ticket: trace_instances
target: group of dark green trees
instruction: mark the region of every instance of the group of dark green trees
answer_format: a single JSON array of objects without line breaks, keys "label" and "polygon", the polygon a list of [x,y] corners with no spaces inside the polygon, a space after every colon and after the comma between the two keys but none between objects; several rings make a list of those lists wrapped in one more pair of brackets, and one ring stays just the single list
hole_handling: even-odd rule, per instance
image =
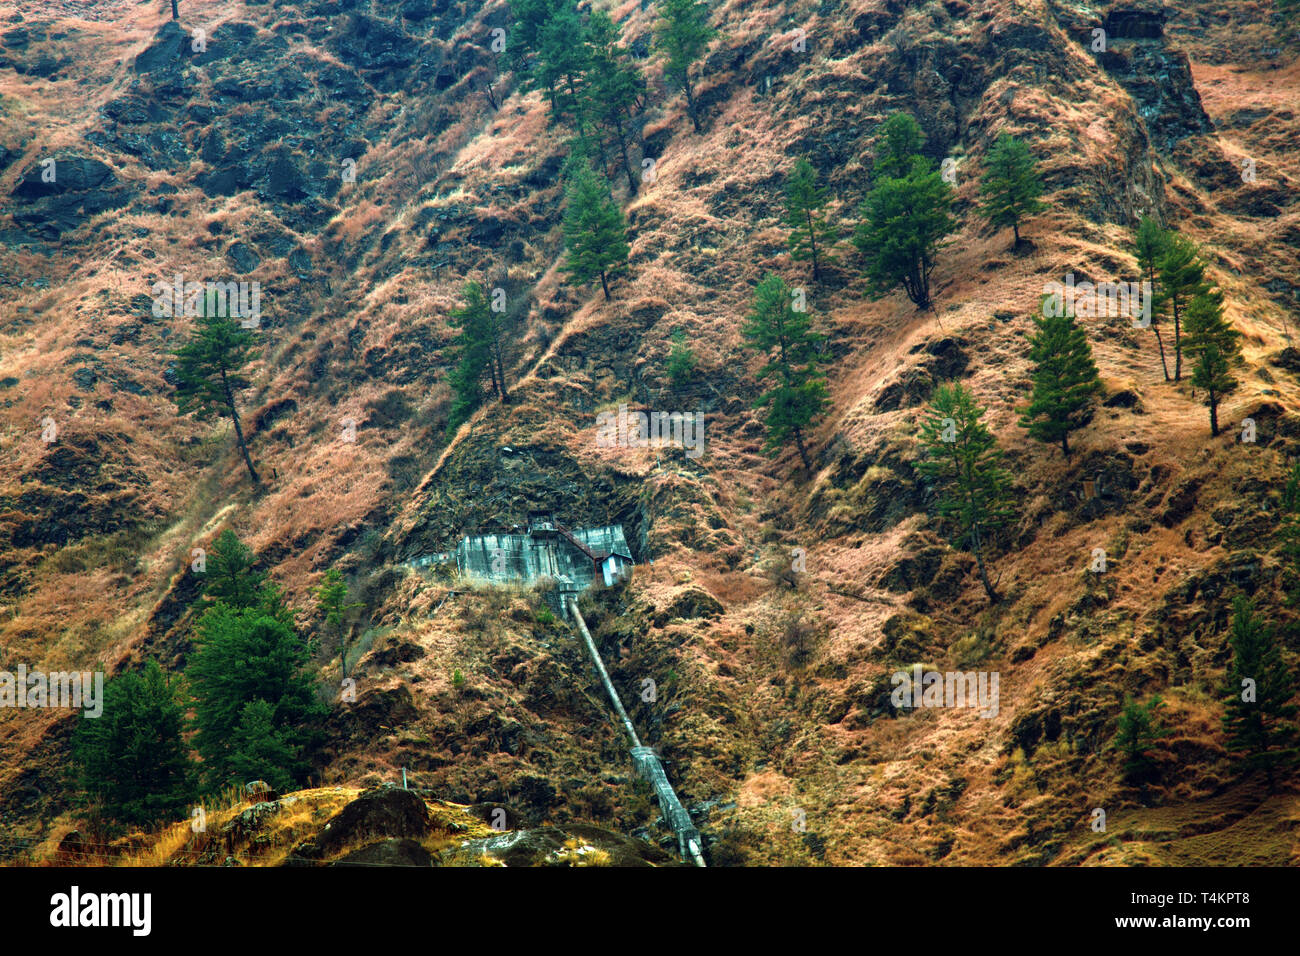
[{"label": "group of dark green trees", "polygon": [[[564,227],[567,256],[565,270],[578,285],[599,279],[606,298],[610,297],[609,279],[625,270],[629,252],[625,219],[606,176],[612,154],[632,193],[639,188],[630,148],[634,124],[646,101],[646,83],[643,73],[621,41],[620,30],[603,10],[578,11],[576,0],[512,0],[511,61],[521,80],[521,90],[541,90],[548,99],[552,124],[569,127],[573,133],[565,172],[567,208]],[[708,23],[709,7],[700,0],[661,0],[654,35],[655,50],[664,60],[665,74],[682,88],[694,129],[702,131],[693,73],[716,32]]]},{"label": "group of dark green trees", "polygon": [[[549,103],[552,123],[569,126],[577,138],[599,158],[601,171],[607,168],[610,154],[614,153],[633,192],[638,187],[629,149],[633,122],[645,103],[646,84],[643,74],[621,42],[619,29],[604,10],[579,11],[576,0],[512,0],[508,55],[523,92],[541,90]],[[661,0],[655,32],[655,50],[664,58],[666,75],[682,87],[696,132],[701,129],[692,73],[716,31],[708,24],[709,7],[699,0]]]},{"label": "group of dark green trees", "polygon": [[[512,0],[508,54],[523,91],[541,90],[549,105],[551,123],[572,131],[564,174],[566,202],[563,225],[565,256],[562,271],[578,286],[598,280],[607,301],[611,296],[610,282],[627,271],[630,249],[626,219],[607,174],[613,160],[633,193],[639,185],[632,154],[634,123],[646,104],[646,83],[642,71],[621,41],[619,28],[604,10],[579,11],[576,0]],[[455,344],[456,364],[450,379],[454,397],[448,428],[455,429],[472,415],[484,400],[483,381],[503,404],[509,403],[503,356],[503,325],[487,302],[481,283],[468,283],[462,292],[466,305],[452,314],[453,325],[461,331]],[[683,89],[694,130],[702,130],[693,74],[715,32],[708,22],[709,7],[699,0],[660,0],[654,48],[664,58],[666,75]]]},{"label": "group of dark green trees", "polygon": [[[327,712],[307,671],[312,647],[297,631],[294,612],[285,604],[280,589],[255,567],[254,553],[228,529],[216,540],[207,561],[203,609],[193,630],[196,648],[182,677],[168,677],[156,661],[149,661],[142,670],[125,672],[107,682],[103,712],[98,718],[84,718],[74,737],[73,752],[80,784],[107,820],[122,824],[149,825],[181,815],[193,799],[258,778],[281,790],[305,779],[312,750],[321,740],[319,725]],[[342,617],[350,607],[341,575],[333,568],[316,594],[326,625],[341,632]]]},{"label": "group of dark green trees", "polygon": [[[871,294],[881,295],[901,286],[919,309],[931,306],[930,278],[945,238],[958,228],[950,210],[953,199],[951,184],[920,151],[925,140],[914,117],[895,112],[880,125],[872,181],[853,240],[864,257]],[[759,382],[773,381],[776,385],[760,395],[755,406],[766,408],[767,450],[774,451],[793,441],[805,469],[811,468],[805,433],[828,403],[825,377],[817,371],[823,360],[823,336],[812,329],[802,290],[791,290],[781,278],[770,274],[758,285],[744,334],[748,343],[768,360],[758,373]],[[1034,436],[1060,443],[1068,456],[1068,432],[1078,427],[1091,395],[1099,388],[1087,341],[1078,327],[1050,321],[1038,330],[1034,355],[1039,364],[1034,399],[1026,413],[1026,425]],[[1004,134],[990,147],[982,179],[983,215],[997,228],[1011,227],[1020,245],[1019,224],[1042,209],[1042,184],[1032,155],[1021,141]],[[833,261],[838,232],[827,216],[828,196],[811,164],[803,157],[796,162],[785,183],[785,220],[792,259],[810,262],[814,282]],[[980,545],[996,510],[982,513],[984,524],[962,524],[959,537],[974,545],[986,589],[992,594]],[[967,415],[975,406],[968,393],[948,391],[940,398]],[[977,481],[971,461],[955,471],[935,472],[943,480]],[[953,516],[981,509],[945,508]],[[964,493],[969,498],[984,495],[971,486]],[[973,431],[963,441],[975,441]]]},{"label": "group of dark green trees", "polygon": [[[954,196],[950,179],[921,153],[925,138],[916,120],[904,112],[889,115],[880,126],[870,188],[861,206],[852,239],[862,255],[871,295],[884,295],[900,287],[919,309],[931,308],[931,278],[941,249],[959,226],[951,211]],[[1000,135],[986,155],[981,184],[981,215],[997,228],[1012,227],[1016,247],[1022,244],[1019,228],[1024,219],[1041,211],[1043,186],[1034,157],[1023,142],[1007,134]],[[799,159],[786,182],[786,223],[791,229],[789,242],[793,259],[811,261],[814,281],[822,279],[822,267],[831,262],[838,233],[826,216],[827,192],[817,185],[815,170],[806,159]]]},{"label": "group of dark green trees", "polygon": [[[1219,434],[1218,408],[1224,397],[1235,389],[1238,383],[1232,372],[1241,362],[1240,334],[1227,319],[1224,313],[1222,294],[1207,277],[1207,266],[1200,249],[1193,241],[1173,230],[1165,230],[1151,218],[1142,218],[1135,233],[1133,249],[1144,276],[1154,291],[1151,320],[1166,382],[1182,380],[1184,353],[1192,359],[1192,387],[1202,390],[1209,411],[1212,437]],[[1166,319],[1172,323],[1174,372],[1171,377],[1161,324]]]}]

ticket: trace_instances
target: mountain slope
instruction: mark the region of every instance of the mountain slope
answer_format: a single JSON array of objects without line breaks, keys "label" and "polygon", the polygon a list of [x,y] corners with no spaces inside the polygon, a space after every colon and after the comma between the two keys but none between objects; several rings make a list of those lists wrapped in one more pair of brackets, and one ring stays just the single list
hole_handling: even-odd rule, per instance
[{"label": "mountain slope", "polygon": [[[0,6],[0,226],[3,602],[0,665],[127,667],[151,655],[180,668],[190,652],[191,551],[233,526],[301,608],[327,567],[341,567],[362,599],[358,702],[334,707],[319,782],[362,786],[407,770],[448,801],[504,804],[526,824],[585,822],[637,834],[656,818],[579,648],[565,629],[539,620],[530,594],[450,593],[453,582],[406,565],[474,530],[506,529],[542,502],[569,523],[621,521],[639,566],[628,589],[599,596],[588,618],[635,721],[700,819],[714,863],[1231,863],[1230,844],[1259,862],[1292,862],[1296,794],[1265,795],[1229,772],[1218,722],[1230,595],[1244,591],[1282,620],[1273,512],[1300,433],[1296,352],[1286,349],[1300,291],[1295,47],[1274,51],[1264,3],[1184,3],[1158,37],[1151,5],[994,0],[721,3],[697,94],[706,122],[698,137],[654,58],[633,160],[653,159],[656,176],[631,195],[614,179],[632,229],[631,271],[607,301],[560,276],[563,131],[548,127],[543,97],[521,94],[490,44],[506,3],[184,3],[178,28],[160,4],[93,7],[93,19],[53,5]],[[1136,279],[1128,237],[1140,215],[1153,214],[1204,244],[1248,360],[1216,440],[1187,384],[1165,384],[1149,333],[1099,319],[1087,326],[1106,392],[1068,463],[1015,426],[1029,388],[1027,331],[1045,281]],[[780,190],[792,162],[806,155],[829,187],[842,225],[857,218],[881,118],[899,108],[918,117],[932,159],[954,158],[960,232],[936,269],[936,312],[919,313],[899,294],[872,302],[850,246],[820,288],[786,254]],[[934,381],[959,376],[985,406],[1015,474],[1021,515],[994,561],[1004,601],[991,610],[965,556],[946,547],[928,516],[932,493],[914,470],[920,413]],[[179,274],[202,281],[257,280],[263,289],[262,354],[241,404],[265,489],[250,489],[229,430],[175,416],[167,356],[190,322],[152,315],[153,284]],[[769,270],[806,284],[815,319],[829,334],[832,410],[813,437],[814,472],[801,475],[796,456],[763,457],[753,367],[739,334],[754,285]],[[522,329],[509,360],[515,402],[486,408],[448,441],[450,311],[470,278],[503,288]],[[0,715],[0,819],[7,831],[37,840],[72,822],[73,795],[62,778],[71,719],[32,711]],[[980,160],[1000,131],[1024,137],[1042,163],[1051,207],[1022,228],[1032,247],[1019,256],[976,216]],[[943,710],[894,715],[888,675],[915,663],[1001,674],[998,716]],[[1146,799],[1118,784],[1109,743],[1124,695],[1161,692],[1168,704],[1162,783]],[[706,455],[601,448],[595,413],[619,404],[706,413]],[[674,389],[664,368],[673,330],[682,328],[702,361],[694,385]],[[653,5],[604,3],[639,56],[648,53]],[[333,694],[341,676],[327,646],[314,663]],[[42,158],[67,171],[58,191],[41,188]],[[808,572],[783,581],[792,548],[806,549]],[[1109,28],[1110,52],[1089,49],[1095,27]],[[654,703],[632,693],[648,677],[661,688]],[[1107,552],[1106,574],[1087,571],[1095,547]],[[1245,417],[1258,424],[1254,444],[1237,441]],[[1098,806],[1111,821],[1104,836],[1088,826]]]}]

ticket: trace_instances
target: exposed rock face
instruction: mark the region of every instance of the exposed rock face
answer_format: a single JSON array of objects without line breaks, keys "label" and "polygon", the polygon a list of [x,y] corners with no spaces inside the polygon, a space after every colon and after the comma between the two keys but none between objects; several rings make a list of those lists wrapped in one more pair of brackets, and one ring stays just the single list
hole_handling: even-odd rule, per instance
[{"label": "exposed rock face", "polygon": [[1156,148],[1169,153],[1181,139],[1211,131],[1212,124],[1204,110],[1193,80],[1187,55],[1183,51],[1170,49],[1164,39],[1164,10],[1118,8],[1109,12],[1102,23],[1107,35],[1106,51],[1097,53],[1100,64],[1133,96]]},{"label": "exposed rock face", "polygon": [[913,407],[928,399],[938,383],[958,378],[966,368],[969,361],[958,340],[948,337],[915,347],[912,351],[921,353],[921,359],[898,378],[881,389],[874,408],[877,412],[892,411],[905,407]]},{"label": "exposed rock face", "polygon": [[383,787],[363,793],[327,822],[314,839],[295,850],[295,855],[308,859],[330,856],[345,846],[371,836],[402,838],[424,837],[430,831],[431,819],[428,807],[421,798],[411,791],[392,787]]},{"label": "exposed rock face", "polygon": [[137,73],[144,74],[178,69],[185,60],[191,45],[190,38],[177,21],[168,20],[159,29],[152,44],[136,57],[132,67]]},{"label": "exposed rock face", "polygon": [[1155,8],[1117,7],[1107,12],[1102,25],[1109,39],[1161,39],[1164,34],[1164,25],[1168,15],[1162,7]]},{"label": "exposed rock face", "polygon": [[39,162],[26,169],[10,196],[18,202],[14,211],[14,221],[35,236],[51,240],[58,239],[63,233],[73,230],[94,215],[124,206],[131,199],[134,190],[120,183],[111,167],[101,161],[81,155],[57,154],[49,158],[53,162]]},{"label": "exposed rock face", "polygon": [[242,273],[249,273],[256,269],[260,263],[260,259],[250,246],[242,242],[235,242],[226,251],[226,257],[237,270]]},{"label": "exposed rock face", "polygon": [[433,867],[433,856],[416,841],[409,839],[390,838],[367,846],[349,853],[330,864],[338,867],[361,866]]}]

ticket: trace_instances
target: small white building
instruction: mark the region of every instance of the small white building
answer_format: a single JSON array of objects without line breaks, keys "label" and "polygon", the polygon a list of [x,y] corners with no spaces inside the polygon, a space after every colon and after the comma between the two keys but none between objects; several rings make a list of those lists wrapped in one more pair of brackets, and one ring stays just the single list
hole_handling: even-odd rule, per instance
[{"label": "small white building", "polygon": [[600,565],[604,586],[610,587],[628,578],[631,574],[632,560],[631,555],[615,550],[601,560]]}]

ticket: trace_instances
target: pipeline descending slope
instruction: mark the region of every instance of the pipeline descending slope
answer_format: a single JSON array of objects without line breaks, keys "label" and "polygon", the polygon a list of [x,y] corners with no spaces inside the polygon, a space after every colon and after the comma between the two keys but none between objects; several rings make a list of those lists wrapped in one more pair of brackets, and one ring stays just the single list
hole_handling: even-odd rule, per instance
[{"label": "pipeline descending slope", "polygon": [[651,748],[642,745],[604,666],[593,640],[578,609],[576,599],[570,597],[567,603],[613,705],[632,743],[631,755],[637,770],[650,784],[655,792],[662,814],[677,835],[681,859],[691,859],[700,867],[706,866],[701,854],[701,837],[668,780],[659,758]]}]

